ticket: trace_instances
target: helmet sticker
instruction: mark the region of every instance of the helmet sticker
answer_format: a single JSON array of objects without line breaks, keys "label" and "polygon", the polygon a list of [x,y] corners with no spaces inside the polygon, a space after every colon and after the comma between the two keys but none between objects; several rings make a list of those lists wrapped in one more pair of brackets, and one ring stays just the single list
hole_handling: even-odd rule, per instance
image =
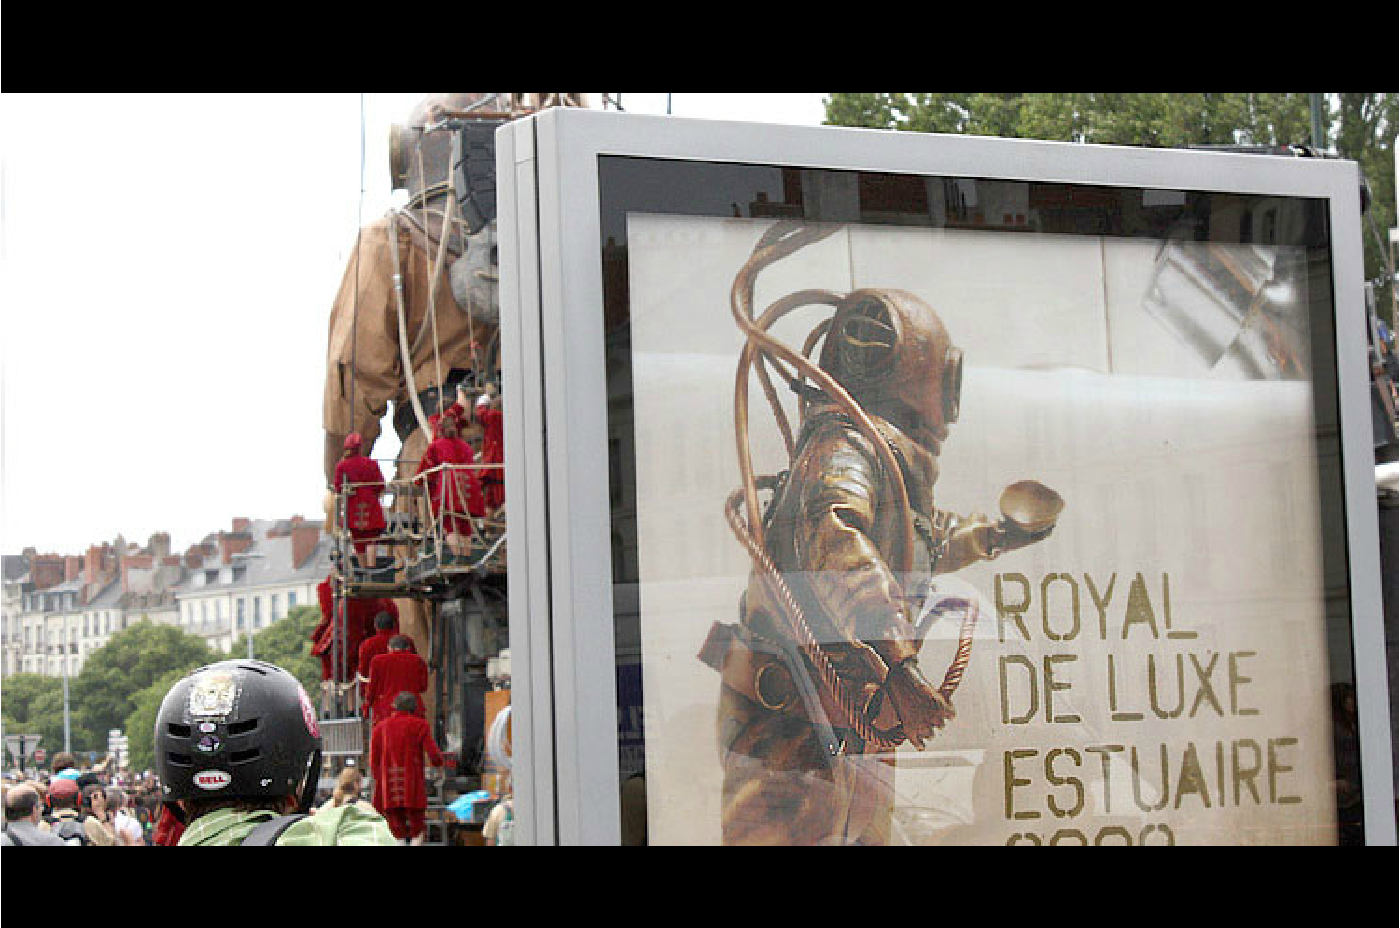
[{"label": "helmet sticker", "polygon": [[303,718],[309,732],[316,738],[320,738],[319,725],[317,719],[317,713],[304,689],[299,688],[298,693]]},{"label": "helmet sticker", "polygon": [[220,770],[207,770],[198,772],[193,775],[193,784],[204,791],[217,791],[228,787],[232,782],[232,776],[228,772]]},{"label": "helmet sticker", "polygon": [[218,671],[203,674],[193,682],[189,695],[189,712],[191,716],[204,716],[227,717],[233,713],[237,702],[239,688],[236,679],[230,672]]}]

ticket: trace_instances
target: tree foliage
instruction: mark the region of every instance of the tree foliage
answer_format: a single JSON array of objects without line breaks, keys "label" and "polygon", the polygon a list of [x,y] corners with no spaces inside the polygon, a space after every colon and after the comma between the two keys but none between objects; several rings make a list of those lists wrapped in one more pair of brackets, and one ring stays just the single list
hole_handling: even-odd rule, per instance
[{"label": "tree foliage", "polygon": [[108,730],[123,728],[135,707],[134,696],[156,681],[174,673],[183,673],[212,660],[214,656],[201,639],[173,626],[142,621],[117,633],[105,645],[88,656],[79,675],[70,682],[70,713],[76,720],[72,727],[75,750],[105,751]]},{"label": "tree foliage", "polygon": [[[320,619],[319,607],[301,606],[289,610],[287,616],[254,635],[254,658],[279,666],[296,676],[310,692],[320,684],[320,662],[310,654],[311,643],[310,634]],[[125,723],[131,767],[135,770],[151,769],[154,765],[154,726],[164,696],[183,674],[193,667],[170,671],[132,696],[133,708]],[[237,658],[248,654],[246,635],[235,640],[228,655],[214,655],[211,659]]]},{"label": "tree foliage", "polygon": [[[153,728],[160,704],[169,688],[190,670],[225,657],[210,650],[202,640],[175,627],[143,621],[120,632],[87,658],[80,674],[69,681],[70,740],[73,751],[105,753],[109,729],[122,729],[127,735],[132,769],[146,769],[153,765]],[[19,674],[4,679],[3,717],[6,731],[40,734],[49,753],[63,748],[63,679],[33,674]],[[301,606],[254,636],[254,657],[288,669],[310,692],[319,685],[320,664],[310,653],[310,634],[321,617],[317,606]],[[236,640],[229,656],[237,657],[247,654],[246,636]]]},{"label": "tree foliage", "polygon": [[132,711],[126,720],[124,728],[128,741],[128,765],[134,772],[154,769],[154,729],[160,706],[170,688],[192,668],[172,669],[154,680],[146,687],[132,694]]},{"label": "tree foliage", "polygon": [[[4,677],[3,703],[0,708],[6,734],[31,734],[41,736],[40,746],[50,754],[62,749],[64,741],[63,732],[63,682],[61,678],[38,674],[24,673]],[[15,760],[7,754],[4,760],[7,767]]]},{"label": "tree foliage", "polygon": [[[1367,280],[1379,281],[1387,277],[1386,236],[1396,220],[1395,143],[1397,128],[1397,92],[1313,95],[1306,93],[831,93],[826,100],[826,121],[829,125],[1147,147],[1243,146],[1250,147],[1307,146],[1358,162],[1370,190],[1370,209],[1363,232]],[[1320,139],[1313,139],[1313,97],[1321,97]],[[1385,279],[1380,305],[1389,306],[1391,281]]]},{"label": "tree foliage", "polygon": [[[311,634],[321,617],[319,607],[313,604],[291,608],[285,617],[255,634],[253,641],[255,658],[275,664],[295,676],[310,693],[314,693],[320,682],[320,661],[311,655]],[[246,655],[248,650],[246,634],[235,641],[230,652],[232,656]]]}]

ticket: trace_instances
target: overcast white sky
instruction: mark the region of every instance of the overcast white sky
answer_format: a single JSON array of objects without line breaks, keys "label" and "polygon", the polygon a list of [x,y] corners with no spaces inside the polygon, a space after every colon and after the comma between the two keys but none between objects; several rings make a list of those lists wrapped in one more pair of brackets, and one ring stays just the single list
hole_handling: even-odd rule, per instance
[{"label": "overcast white sky", "polygon": [[[319,519],[322,494],[320,405],[328,313],[358,226],[388,209],[387,132],[423,94],[351,94],[306,95],[0,95],[0,135],[3,139],[3,196],[0,200],[0,309],[0,550],[75,553],[118,536],[144,544],[153,532],[168,531],[179,551],[239,516],[268,519],[300,514]],[[682,117],[819,124],[824,94],[682,94],[621,93],[625,110]]]}]

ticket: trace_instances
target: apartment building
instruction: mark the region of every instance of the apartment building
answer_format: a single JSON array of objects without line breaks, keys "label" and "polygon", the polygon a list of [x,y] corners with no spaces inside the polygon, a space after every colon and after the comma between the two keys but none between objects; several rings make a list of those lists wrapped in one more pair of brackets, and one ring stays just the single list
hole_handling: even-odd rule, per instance
[{"label": "apartment building", "polygon": [[77,675],[87,657],[120,631],[142,620],[174,625],[205,640],[213,650],[228,652],[239,635],[267,627],[295,606],[315,602],[315,586],[329,573],[331,541],[319,524],[296,516],[281,520],[233,519],[230,531],[213,532],[181,554],[171,552],[169,536],[158,532],[144,547],[118,540],[91,546],[82,556],[39,554],[32,550],[5,558],[3,617],[0,621],[1,668],[5,674],[24,672],[56,676]]},{"label": "apartment building", "polygon": [[256,632],[281,619],[296,605],[316,604],[316,585],[330,573],[331,537],[323,533],[321,524],[297,517],[276,521],[233,520],[233,530],[205,539],[210,554],[191,566],[175,589],[178,616],[176,624],[189,633],[202,637],[216,650],[228,652],[236,639],[249,630]]}]

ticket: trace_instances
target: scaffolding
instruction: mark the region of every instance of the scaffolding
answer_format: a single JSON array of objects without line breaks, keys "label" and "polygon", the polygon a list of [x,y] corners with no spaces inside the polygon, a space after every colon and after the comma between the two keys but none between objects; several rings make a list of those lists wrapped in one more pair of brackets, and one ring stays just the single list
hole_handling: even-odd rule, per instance
[{"label": "scaffolding", "polygon": [[[352,539],[347,527],[351,498],[369,485],[344,483],[336,496],[333,533],[338,577],[341,593],[348,598],[414,598],[436,600],[455,598],[469,581],[505,571],[505,523],[503,510],[474,514],[459,507],[469,496],[464,487],[501,474],[502,464],[443,464],[405,480],[397,479],[384,484],[383,496],[393,501],[384,508],[385,528],[377,535]],[[375,553],[375,559],[365,564],[356,549]],[[434,491],[448,482],[459,489],[452,492]]]},{"label": "scaffolding", "polygon": [[[334,494],[330,533],[332,540],[331,600],[333,607],[332,678],[323,698],[320,721],[326,765],[321,783],[328,788],[341,768],[358,765],[368,775],[369,721],[357,674],[357,655],[348,652],[351,603],[357,600],[411,599],[436,603],[445,620],[435,624],[434,638],[436,705],[461,710],[461,699],[453,694],[465,682],[459,678],[472,649],[460,625],[466,614],[503,616],[506,534],[504,507],[464,512],[472,484],[503,476],[501,464],[444,464],[411,476],[374,484],[344,482]],[[384,516],[384,528],[371,535],[351,532],[351,503],[368,488],[377,496]],[[460,738],[462,723],[439,718],[436,735],[443,744],[444,726],[455,727]]]}]

